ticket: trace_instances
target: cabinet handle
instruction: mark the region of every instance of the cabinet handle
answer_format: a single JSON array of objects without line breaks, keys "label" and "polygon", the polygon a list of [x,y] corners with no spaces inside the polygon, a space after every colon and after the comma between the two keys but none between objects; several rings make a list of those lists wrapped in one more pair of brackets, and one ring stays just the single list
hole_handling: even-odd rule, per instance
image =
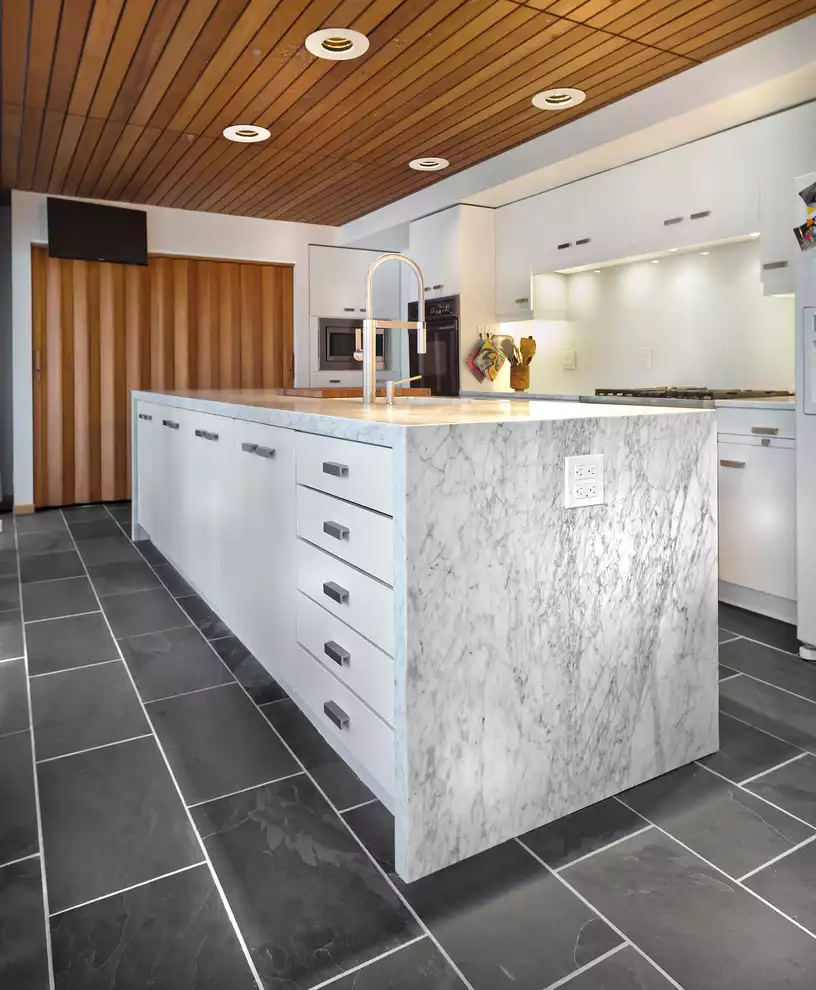
[{"label": "cabinet handle", "polygon": [[323,462],[322,468],[323,472],[329,475],[337,477],[348,477],[349,473],[349,469],[347,465],[336,462]]},{"label": "cabinet handle", "polygon": [[690,219],[693,220],[705,218],[711,215],[712,211],[710,210],[704,210],[690,214]]},{"label": "cabinet handle", "polygon": [[751,428],[751,432],[758,435],[773,436],[779,434],[779,429],[771,427],[755,427],[757,426]]},{"label": "cabinet handle", "polygon": [[367,310],[363,307],[362,307],[358,310],[362,313],[365,313],[366,311]]},{"label": "cabinet handle", "polygon": [[162,420],[162,425],[166,427],[170,428],[174,430],[179,430],[179,423],[169,420]]},{"label": "cabinet handle", "polygon": [[258,445],[256,443],[248,442],[242,442],[241,447],[242,451],[249,453],[255,453],[257,449]]},{"label": "cabinet handle", "polygon": [[144,413],[139,413],[138,416],[139,419],[147,421],[152,421],[153,417],[152,415]]},{"label": "cabinet handle", "polygon": [[326,716],[341,730],[348,729],[350,720],[348,714],[333,701],[328,701],[324,703],[323,709]]},{"label": "cabinet handle", "polygon": [[334,521],[323,521],[323,531],[324,533],[333,537],[338,540],[343,540],[348,539],[350,532],[348,527]]},{"label": "cabinet handle", "polygon": [[582,246],[591,243],[591,237],[586,237],[584,238],[578,239],[574,242],[576,246]]},{"label": "cabinet handle", "polygon": [[275,456],[275,449],[263,446],[258,446],[255,452],[257,455],[265,458],[270,459]]},{"label": "cabinet handle", "polygon": [[436,284],[432,286],[433,291],[434,290],[438,290],[443,288],[445,286],[442,284]]},{"label": "cabinet handle", "polygon": [[573,244],[570,242],[564,242],[562,243],[557,245],[557,250],[562,250],[570,248]]},{"label": "cabinet handle", "polygon": [[330,581],[323,583],[323,590],[324,594],[336,602],[342,604],[348,602],[349,598],[349,591],[334,582]]},{"label": "cabinet handle", "polygon": [[773,262],[763,263],[762,268],[765,271],[779,270],[788,267],[789,262],[786,260],[782,261],[777,261]]},{"label": "cabinet handle", "polygon": [[728,468],[744,469],[746,465],[746,462],[726,459],[720,459],[720,466]]},{"label": "cabinet handle", "polygon": [[202,438],[209,441],[218,441],[219,435],[216,433],[198,429],[194,431],[196,437]]},{"label": "cabinet handle", "polygon": [[351,658],[351,653],[334,641],[328,641],[324,643],[324,651],[327,656],[340,666],[349,665]]},{"label": "cabinet handle", "polygon": [[352,307],[345,307],[343,308],[345,312],[354,312],[356,308]]},{"label": "cabinet handle", "polygon": [[424,291],[426,292],[431,291],[432,287],[430,286],[424,286]]},{"label": "cabinet handle", "polygon": [[682,223],[683,219],[682,215],[677,217],[672,217],[667,219],[663,221],[663,226],[668,226],[677,224]]},{"label": "cabinet handle", "polygon": [[515,299],[515,303],[518,304],[525,304],[529,303],[529,297],[523,297]]}]

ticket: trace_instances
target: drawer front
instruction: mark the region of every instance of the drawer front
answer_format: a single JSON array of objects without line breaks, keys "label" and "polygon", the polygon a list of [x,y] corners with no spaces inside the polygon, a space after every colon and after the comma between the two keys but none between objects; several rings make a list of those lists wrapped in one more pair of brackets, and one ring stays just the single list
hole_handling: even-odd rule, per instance
[{"label": "drawer front", "polygon": [[297,479],[300,483],[358,504],[392,515],[392,449],[368,444],[299,432],[297,439]]},{"label": "drawer front", "polygon": [[347,688],[301,647],[297,647],[285,667],[288,685],[298,698],[310,711],[316,723],[320,725],[328,738],[347,750],[380,784],[388,794],[394,795],[394,732]]},{"label": "drawer front", "polygon": [[299,536],[319,546],[389,584],[393,584],[393,522],[391,518],[300,485],[297,488],[297,532]]},{"label": "drawer front", "polygon": [[393,725],[394,695],[393,659],[302,593],[297,595],[297,641],[381,716],[389,725]]},{"label": "drawer front", "polygon": [[393,655],[393,590],[322,551],[298,539],[297,554],[297,588],[303,592],[388,653]]},{"label": "drawer front", "polygon": [[796,415],[795,410],[779,410],[756,408],[740,408],[718,407],[717,412],[718,434],[737,434],[753,436],[773,436],[791,439],[795,438]]}]

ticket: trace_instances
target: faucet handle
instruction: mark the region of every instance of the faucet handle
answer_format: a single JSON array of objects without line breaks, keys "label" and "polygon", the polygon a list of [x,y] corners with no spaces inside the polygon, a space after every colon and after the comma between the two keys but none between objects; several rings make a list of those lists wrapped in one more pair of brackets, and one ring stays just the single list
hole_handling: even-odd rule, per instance
[{"label": "faucet handle", "polygon": [[395,381],[386,381],[386,405],[393,405],[396,387],[419,379],[423,376],[421,375],[416,375],[414,376]]},{"label": "faucet handle", "polygon": [[362,328],[358,327],[355,330],[355,349],[353,355],[354,360],[360,362],[363,360],[362,335]]}]

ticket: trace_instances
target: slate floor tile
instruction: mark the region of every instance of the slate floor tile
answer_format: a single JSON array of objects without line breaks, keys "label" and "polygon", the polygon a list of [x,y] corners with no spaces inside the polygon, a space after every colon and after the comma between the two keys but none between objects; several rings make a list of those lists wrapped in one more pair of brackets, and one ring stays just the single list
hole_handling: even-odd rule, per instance
[{"label": "slate floor tile", "polygon": [[0,661],[23,655],[23,637],[21,613],[18,609],[0,612]]},{"label": "slate floor tile", "polygon": [[28,704],[25,662],[23,658],[0,662],[0,736],[21,731],[29,727]]},{"label": "slate floor tile", "polygon": [[816,941],[666,835],[653,828],[567,868],[561,875],[685,989],[703,990],[757,990],[784,987],[788,990],[812,990],[816,958]]},{"label": "slate floor tile", "polygon": [[112,596],[102,599],[102,605],[115,637],[120,638],[181,627],[189,624],[189,619],[165,588],[155,588],[147,590]]},{"label": "slate floor tile", "polygon": [[188,804],[198,803],[299,772],[300,768],[272,731],[259,711],[238,685],[232,684],[147,704],[147,711],[169,760],[180,788]]},{"label": "slate floor tile", "polygon": [[140,560],[134,560],[92,565],[88,568],[89,576],[100,598],[123,593],[140,591],[160,587],[160,583],[152,569],[148,564]]},{"label": "slate floor tile", "polygon": [[20,607],[20,595],[18,578],[16,574],[0,576],[0,612],[16,609]]},{"label": "slate floor tile", "polygon": [[51,912],[56,912],[202,861],[200,847],[154,739],[144,738],[40,764],[38,770],[47,882]]},{"label": "slate floor tile", "polygon": [[89,614],[72,616],[27,624],[25,629],[29,671],[30,676],[59,671],[94,664],[103,663],[118,658],[117,647],[101,611]]},{"label": "slate floor tile", "polygon": [[723,644],[722,643],[728,640],[734,639],[737,634],[736,634],[729,630],[719,627],[719,643]]},{"label": "slate floor tile", "polygon": [[19,553],[21,557],[44,553],[51,553],[72,550],[76,547],[68,528],[57,530],[50,530],[19,535],[18,540]]},{"label": "slate floor tile", "polygon": [[286,743],[311,774],[332,803],[341,811],[375,797],[370,790],[337,754],[291,700],[264,705],[262,711]]},{"label": "slate floor tile", "polygon": [[400,890],[475,990],[540,990],[561,979],[620,943],[620,937],[518,843],[511,840],[408,885],[396,880]]},{"label": "slate floor tile", "polygon": [[527,833],[521,837],[524,843],[553,869],[559,868],[608,844],[647,826],[646,822],[637,814],[614,799],[610,798]]},{"label": "slate floor tile", "polygon": [[722,663],[738,671],[745,673],[816,702],[816,664],[810,663],[798,657],[747,639],[743,639],[722,645],[720,649],[720,659]]},{"label": "slate floor tile", "polygon": [[15,576],[18,574],[17,551],[13,549],[0,549],[0,576]]},{"label": "slate floor tile", "polygon": [[738,672],[720,663],[719,668],[719,681],[725,678],[734,676]]},{"label": "slate floor tile", "polygon": [[768,773],[746,785],[749,790],[804,820],[816,827],[816,756],[806,755]]},{"label": "slate floor tile", "polygon": [[719,617],[720,627],[731,631],[733,635],[745,636],[798,655],[798,639],[795,626],[785,622],[720,602],[719,607]]},{"label": "slate floor tile", "polygon": [[188,626],[178,629],[121,639],[119,645],[143,700],[147,702],[221,684],[233,684],[234,678],[195,627]]},{"label": "slate floor tile", "polygon": [[106,505],[107,510],[113,518],[119,521],[130,521],[132,514],[132,505],[130,501],[125,502],[111,503]]},{"label": "slate floor tile", "polygon": [[12,864],[0,869],[0,983],[9,990],[49,990],[49,972],[43,904],[41,868],[38,857],[24,862]]},{"label": "slate floor tile", "polygon": [[136,545],[140,553],[145,560],[152,565],[163,564],[169,563],[150,540],[139,540]]},{"label": "slate floor tile", "polygon": [[121,531],[118,535],[105,537],[86,541],[77,545],[80,554],[88,567],[93,565],[128,560],[142,560],[141,556],[136,548]]},{"label": "slate floor tile", "polygon": [[719,731],[720,747],[718,752],[698,761],[733,781],[739,782],[778,765],[796,754],[799,750],[795,747],[733,718],[721,712],[719,720]]},{"label": "slate floor tile", "polygon": [[168,563],[163,564],[158,564],[154,566],[155,573],[168,590],[174,597],[178,598],[192,595],[195,592],[179,573]]},{"label": "slate floor tile", "polygon": [[720,706],[722,711],[776,736],[800,748],[816,752],[816,704],[762,683],[749,677],[736,677],[720,684]]},{"label": "slate floor tile", "polygon": [[13,517],[7,514],[3,516],[4,527],[0,532],[0,549],[4,550],[15,549],[17,541],[13,520]]},{"label": "slate floor tile", "polygon": [[219,639],[212,640],[212,646],[224,662],[258,705],[282,700],[288,697],[286,693],[248,649],[233,635]]},{"label": "slate floor tile", "polygon": [[573,978],[565,986],[567,990],[672,990],[673,984],[653,965],[631,946],[625,946]]},{"label": "slate floor tile", "polygon": [[793,847],[814,833],[812,829],[699,766],[691,764],[638,786],[622,795],[623,801],[648,820],[656,824],[732,877],[737,878]]},{"label": "slate floor tile", "polygon": [[99,538],[115,536],[122,532],[116,521],[109,517],[85,522],[69,522],[69,528],[74,539],[78,543]]},{"label": "slate floor tile", "polygon": [[31,514],[15,516],[16,529],[18,536],[29,533],[59,530],[66,530],[66,523],[59,509],[43,510]]},{"label": "slate floor tile", "polygon": [[31,582],[54,580],[64,578],[78,577],[85,573],[81,559],[74,549],[51,553],[44,553],[22,557],[20,561],[20,579],[23,584]]},{"label": "slate floor tile", "polygon": [[309,988],[377,956],[421,934],[415,920],[305,775],[201,805],[192,813],[254,961],[267,987]]},{"label": "slate floor tile", "polygon": [[21,732],[0,738],[0,840],[0,865],[38,852],[38,844],[33,769],[30,736],[30,732]]},{"label": "slate floor tile", "polygon": [[25,621],[30,622],[34,620],[46,619],[97,611],[99,606],[87,577],[83,576],[51,581],[36,582],[22,586],[23,609]]},{"label": "slate floor tile", "polygon": [[816,935],[816,846],[812,841],[772,864],[745,880],[745,885]]},{"label": "slate floor tile", "polygon": [[75,523],[88,522],[108,519],[109,515],[107,510],[104,505],[96,504],[90,504],[86,505],[79,505],[62,508],[63,515],[69,525]]},{"label": "slate floor tile", "polygon": [[254,990],[255,982],[207,867],[202,865],[63,913],[51,919],[52,948],[56,978],[56,990],[95,990],[103,988],[178,990]]},{"label": "slate floor tile", "polygon": [[330,990],[463,990],[464,984],[430,939],[426,937],[333,982]]},{"label": "slate floor tile", "polygon": [[180,604],[192,621],[209,640],[231,636],[231,630],[199,596],[193,595],[177,599]]},{"label": "slate floor tile", "polygon": [[43,760],[127,739],[151,732],[124,666],[119,660],[32,678],[30,682],[37,760]]}]

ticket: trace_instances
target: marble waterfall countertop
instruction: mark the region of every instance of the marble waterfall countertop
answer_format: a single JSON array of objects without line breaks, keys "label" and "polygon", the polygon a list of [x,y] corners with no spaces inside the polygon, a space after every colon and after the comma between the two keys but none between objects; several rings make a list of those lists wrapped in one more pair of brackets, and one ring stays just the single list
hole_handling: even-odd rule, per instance
[{"label": "marble waterfall countertop", "polygon": [[723,407],[740,408],[758,408],[796,411],[796,396],[782,396],[729,399],[686,399],[637,397],[597,396],[593,395],[504,392],[485,392],[463,391],[460,397],[480,401],[501,399],[507,401],[575,402],[600,405],[604,404],[676,408],[710,409]]}]

